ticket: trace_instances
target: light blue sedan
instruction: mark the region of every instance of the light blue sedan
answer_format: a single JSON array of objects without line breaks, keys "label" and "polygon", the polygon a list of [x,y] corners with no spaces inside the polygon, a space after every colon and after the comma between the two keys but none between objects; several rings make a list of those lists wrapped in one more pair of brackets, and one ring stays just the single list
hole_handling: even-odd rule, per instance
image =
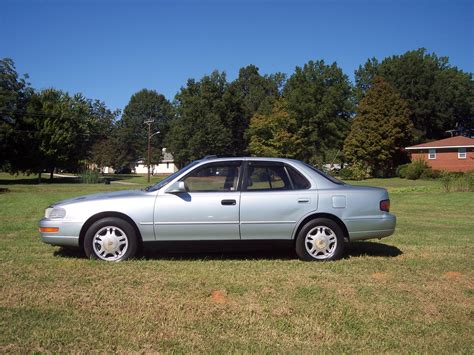
[{"label": "light blue sedan", "polygon": [[194,162],[156,184],[143,190],[120,191],[83,196],[55,203],[46,209],[45,216],[39,223],[42,240],[52,245],[82,247],[88,257],[109,261],[121,261],[133,257],[140,248],[146,248],[153,242],[165,241],[270,240],[292,240],[297,254],[302,260],[334,260],[343,256],[344,242],[387,237],[395,231],[396,217],[389,213],[390,202],[387,191],[382,188],[352,186],[344,183],[300,161],[278,158],[219,158],[212,156]]}]

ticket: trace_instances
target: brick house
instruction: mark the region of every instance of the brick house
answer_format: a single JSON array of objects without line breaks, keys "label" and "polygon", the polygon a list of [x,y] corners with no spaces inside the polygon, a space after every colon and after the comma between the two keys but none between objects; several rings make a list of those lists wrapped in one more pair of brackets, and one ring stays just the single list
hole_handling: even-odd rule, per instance
[{"label": "brick house", "polygon": [[408,147],[404,148],[410,153],[412,161],[419,159],[423,160],[434,170],[455,171],[459,172],[474,171],[474,139],[472,138],[461,136],[457,136]]}]

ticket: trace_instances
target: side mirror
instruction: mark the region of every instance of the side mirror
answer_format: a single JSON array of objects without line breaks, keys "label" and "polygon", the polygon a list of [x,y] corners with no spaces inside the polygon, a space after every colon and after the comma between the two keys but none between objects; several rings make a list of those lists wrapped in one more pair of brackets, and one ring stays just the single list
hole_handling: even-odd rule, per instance
[{"label": "side mirror", "polygon": [[174,194],[179,193],[183,193],[187,192],[186,187],[184,181],[175,181],[166,191],[166,193],[172,193]]}]

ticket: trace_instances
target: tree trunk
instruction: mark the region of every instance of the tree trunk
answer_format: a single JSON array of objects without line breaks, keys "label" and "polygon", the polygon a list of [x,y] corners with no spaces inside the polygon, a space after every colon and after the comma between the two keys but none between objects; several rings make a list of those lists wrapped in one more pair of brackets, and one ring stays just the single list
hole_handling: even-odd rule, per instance
[{"label": "tree trunk", "polygon": [[52,184],[53,180],[54,169],[53,167],[50,171],[50,181]]},{"label": "tree trunk", "polygon": [[38,184],[41,184],[41,180],[42,172],[39,172],[38,175]]}]

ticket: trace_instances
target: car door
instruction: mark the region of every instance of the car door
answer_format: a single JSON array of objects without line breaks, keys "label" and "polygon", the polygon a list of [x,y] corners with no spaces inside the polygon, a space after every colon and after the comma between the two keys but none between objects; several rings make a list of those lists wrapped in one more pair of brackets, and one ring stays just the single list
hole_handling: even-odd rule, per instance
[{"label": "car door", "polygon": [[303,175],[294,168],[281,162],[269,161],[248,161],[245,170],[241,196],[240,226],[241,234],[241,239],[291,239],[297,222],[309,212],[317,209],[317,190],[310,190],[311,184]]},{"label": "car door", "polygon": [[183,193],[166,193],[158,197],[155,209],[155,232],[156,240],[223,240],[240,239],[239,222],[240,194],[239,188],[242,160],[213,162],[204,165],[198,166],[181,179],[185,184],[187,192]]}]

